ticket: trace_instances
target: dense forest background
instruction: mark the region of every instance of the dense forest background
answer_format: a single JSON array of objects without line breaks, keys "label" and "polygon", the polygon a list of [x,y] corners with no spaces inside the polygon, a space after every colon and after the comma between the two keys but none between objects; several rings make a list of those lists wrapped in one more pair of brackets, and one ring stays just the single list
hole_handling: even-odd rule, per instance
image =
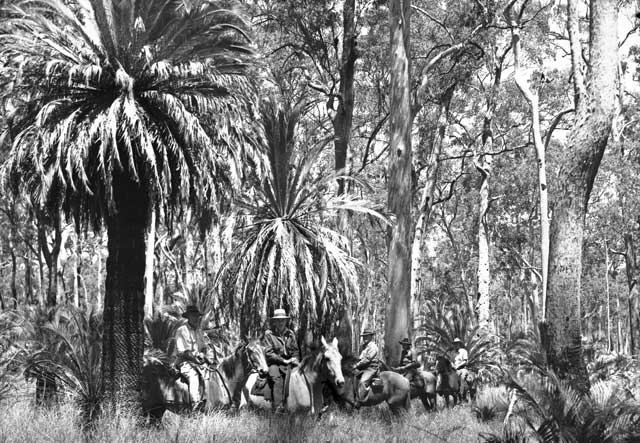
[{"label": "dense forest background", "polygon": [[[144,315],[150,318],[195,301],[207,312],[207,329],[231,340],[263,331],[274,308],[286,307],[303,343],[308,332],[339,336],[343,355],[357,352],[359,332],[373,328],[389,362],[399,357],[398,339],[408,334],[424,354],[433,349],[433,330],[448,325],[450,334],[436,343],[444,348],[459,334],[468,342],[479,335],[506,348],[518,338],[542,335],[551,365],[562,372],[584,365],[571,358],[572,345],[591,358],[597,353],[639,354],[640,342],[637,241],[640,230],[640,145],[638,20],[633,2],[503,0],[426,1],[284,0],[224,4],[244,14],[251,63],[236,95],[247,101],[248,117],[225,113],[228,108],[207,108],[218,138],[212,137],[216,171],[225,177],[194,206],[196,188],[184,181],[160,188],[172,194],[152,201],[146,229]],[[7,51],[2,53],[0,112],[2,167],[0,201],[0,309],[5,310],[67,305],[103,310],[108,252],[107,228],[73,197],[71,177],[77,167],[72,153],[55,163],[56,155],[19,147],[28,142],[19,134],[29,92],[17,79],[30,72]],[[63,4],[82,15],[85,2],[64,0]],[[3,1],[3,20],[20,14]],[[184,2],[186,10],[199,2]]]}]

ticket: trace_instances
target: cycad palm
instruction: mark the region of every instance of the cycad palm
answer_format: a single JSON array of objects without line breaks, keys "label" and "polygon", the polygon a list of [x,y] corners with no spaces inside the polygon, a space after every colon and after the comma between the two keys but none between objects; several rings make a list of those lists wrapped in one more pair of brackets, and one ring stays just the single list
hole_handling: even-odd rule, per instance
[{"label": "cycad palm", "polygon": [[137,403],[138,383],[144,343],[143,313],[144,233],[152,207],[169,210],[187,204],[198,210],[216,208],[221,199],[227,197],[247,156],[248,97],[238,91],[250,90],[245,74],[249,52],[244,22],[238,14],[220,3],[202,0],[94,0],[63,2],[56,0],[24,0],[10,6],[0,39],[0,57],[14,68],[14,86],[10,92],[16,107],[10,154],[3,171],[17,193],[23,187],[53,212],[62,209],[98,226],[105,221],[109,236],[104,322],[105,326],[103,367],[106,395],[112,405]]},{"label": "cycad palm", "polygon": [[221,274],[227,286],[233,286],[233,290],[226,293],[226,300],[232,311],[241,317],[241,333],[252,333],[261,327],[269,313],[276,307],[285,307],[296,318],[301,319],[301,331],[314,322],[323,323],[335,315],[336,308],[342,305],[344,298],[357,292],[357,279],[356,264],[347,251],[346,239],[328,225],[340,209],[379,215],[365,206],[363,201],[346,196],[332,197],[330,188],[340,176],[335,173],[327,173],[321,170],[320,156],[322,145],[304,149],[298,143],[297,127],[306,109],[304,105],[290,107],[279,105],[275,100],[263,103],[262,116],[270,168],[266,179],[254,188],[252,197],[239,202],[246,215],[246,224],[240,227],[238,233],[242,241],[234,250],[231,258]]}]

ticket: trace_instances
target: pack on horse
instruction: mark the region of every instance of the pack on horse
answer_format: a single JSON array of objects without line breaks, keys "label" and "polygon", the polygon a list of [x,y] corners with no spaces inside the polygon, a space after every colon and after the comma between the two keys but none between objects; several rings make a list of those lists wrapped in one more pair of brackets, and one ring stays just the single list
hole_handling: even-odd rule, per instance
[{"label": "pack on horse", "polygon": [[458,402],[460,394],[460,379],[456,370],[446,355],[440,355],[436,357],[435,371],[436,373],[436,393],[444,398],[446,405],[449,406],[449,398],[452,397],[454,405]]},{"label": "pack on horse", "polygon": [[[335,337],[330,344],[321,336],[321,346],[312,350],[297,366],[290,371],[285,382],[285,396],[286,408],[289,412],[306,411],[313,413],[319,413],[323,406],[323,396],[322,391],[323,383],[331,383],[340,391],[343,387],[345,382],[341,367],[342,357],[338,350],[338,342]],[[255,407],[272,408],[271,400],[264,398],[264,391],[253,389],[258,381],[258,374],[252,374],[245,385],[243,392],[248,404]]]},{"label": "pack on horse", "polygon": [[[220,363],[215,367],[203,365],[200,371],[200,386],[201,398],[205,399],[202,409],[209,410],[218,407],[232,406],[239,407],[242,389],[248,379],[251,372],[258,372],[265,375],[268,371],[263,348],[259,340],[239,343],[232,354],[222,359]],[[144,365],[142,373],[142,394],[144,411],[153,417],[160,418],[165,410],[178,411],[192,409],[192,404],[189,394],[189,387],[179,372],[158,359],[151,359]]]}]

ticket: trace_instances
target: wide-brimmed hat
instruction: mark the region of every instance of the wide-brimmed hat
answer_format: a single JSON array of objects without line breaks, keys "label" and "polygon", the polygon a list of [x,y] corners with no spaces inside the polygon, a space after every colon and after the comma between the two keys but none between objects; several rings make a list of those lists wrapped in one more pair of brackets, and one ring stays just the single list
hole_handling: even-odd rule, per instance
[{"label": "wide-brimmed hat", "polygon": [[399,341],[399,344],[404,345],[411,346],[411,342],[408,338],[404,338]]},{"label": "wide-brimmed hat", "polygon": [[464,345],[464,344],[461,339],[457,338],[455,338],[452,343],[454,345],[458,344],[460,345]]},{"label": "wide-brimmed hat", "polygon": [[276,309],[274,310],[274,314],[271,318],[272,320],[277,319],[287,319],[291,318],[287,315],[285,310],[283,309]]},{"label": "wide-brimmed hat", "polygon": [[191,315],[194,314],[201,316],[203,315],[200,311],[197,306],[193,305],[188,305],[184,313],[183,312],[182,317],[187,318]]},{"label": "wide-brimmed hat", "polygon": [[371,336],[375,335],[373,331],[369,330],[365,330],[359,335],[362,337]]}]

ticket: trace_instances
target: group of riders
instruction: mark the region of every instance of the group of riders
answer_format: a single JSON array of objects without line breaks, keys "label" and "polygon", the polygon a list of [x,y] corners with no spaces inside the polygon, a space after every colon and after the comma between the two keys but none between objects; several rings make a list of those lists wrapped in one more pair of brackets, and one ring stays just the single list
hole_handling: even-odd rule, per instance
[{"label": "group of riders", "polygon": [[[199,408],[204,400],[201,390],[203,381],[203,368],[214,364],[216,358],[213,348],[208,345],[200,326],[202,314],[196,306],[190,305],[182,315],[188,322],[177,329],[175,335],[175,366],[187,384],[191,405],[194,410]],[[300,363],[300,352],[294,332],[287,327],[290,318],[284,309],[275,309],[271,321],[271,328],[265,331],[262,340],[266,362],[269,368],[267,382],[271,392],[273,409],[278,413],[285,411],[285,379],[290,370]],[[381,369],[381,362],[378,347],[374,341],[374,331],[366,330],[361,334],[362,342],[362,350],[353,368],[358,379],[357,392],[355,403],[356,407],[365,402],[370,394],[372,382]],[[399,366],[390,369],[406,377],[413,386],[418,386],[423,382],[419,372],[422,365],[417,359],[416,354],[409,339],[404,337],[399,343],[402,347]],[[468,353],[460,339],[456,337],[452,343],[455,354],[452,366],[464,380],[468,358]]]}]

